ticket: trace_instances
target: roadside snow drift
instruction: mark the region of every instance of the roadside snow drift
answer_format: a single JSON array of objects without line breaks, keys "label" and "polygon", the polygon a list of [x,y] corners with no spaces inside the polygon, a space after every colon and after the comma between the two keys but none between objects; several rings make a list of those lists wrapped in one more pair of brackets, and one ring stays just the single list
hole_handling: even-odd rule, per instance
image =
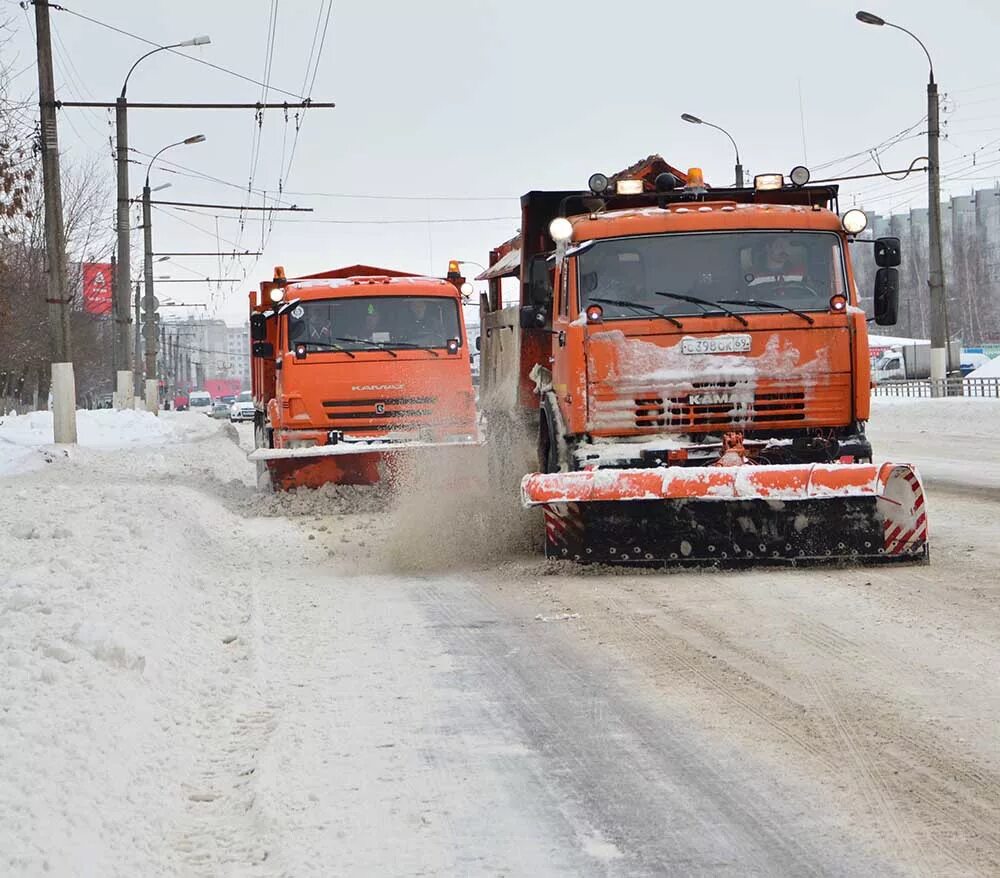
[{"label": "roadside snow drift", "polygon": [[[219,423],[199,413],[161,412],[158,417],[144,410],[81,410],[77,411],[78,443],[80,447],[103,450],[181,442],[210,435],[219,430]],[[0,477],[35,468],[60,456],[66,456],[71,447],[53,445],[53,419],[51,411],[39,411],[21,415],[0,416]]]}]

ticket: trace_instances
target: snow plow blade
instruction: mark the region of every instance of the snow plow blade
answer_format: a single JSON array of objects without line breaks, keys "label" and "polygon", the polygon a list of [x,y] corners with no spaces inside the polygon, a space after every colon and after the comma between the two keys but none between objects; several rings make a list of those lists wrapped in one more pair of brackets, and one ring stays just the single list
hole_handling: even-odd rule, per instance
[{"label": "snow plow blade", "polygon": [[[302,487],[317,488],[327,484],[354,485],[373,485],[386,481],[390,482],[407,467],[418,467],[430,458],[446,457],[454,473],[475,472],[481,466],[476,457],[484,447],[478,440],[447,442],[399,442],[365,443],[357,442],[292,449],[258,448],[248,454],[248,460],[267,467],[271,485],[275,490],[289,490]],[[440,472],[444,468],[437,466],[436,471]]]},{"label": "snow plow blade", "polygon": [[522,480],[522,504],[544,507],[547,556],[586,562],[740,565],[767,563],[922,561],[928,557],[928,529],[923,488],[915,468],[905,463],[714,467],[678,467],[530,474]]}]

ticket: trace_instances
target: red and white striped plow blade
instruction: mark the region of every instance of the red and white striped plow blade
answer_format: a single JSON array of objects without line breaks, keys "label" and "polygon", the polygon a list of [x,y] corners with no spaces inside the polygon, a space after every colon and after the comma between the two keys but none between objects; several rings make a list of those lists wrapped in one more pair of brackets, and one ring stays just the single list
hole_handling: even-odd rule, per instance
[{"label": "red and white striped plow blade", "polygon": [[878,495],[880,510],[883,518],[884,540],[884,553],[889,556],[916,555],[925,552],[929,532],[924,491],[919,475],[914,467],[908,464],[883,463],[880,468],[878,478],[880,488]]},{"label": "red and white striped plow blade", "polygon": [[[755,499],[788,501],[829,497],[878,496],[884,493],[887,485],[894,485],[892,500],[901,504],[901,489],[895,484],[899,478],[908,486],[920,482],[911,466],[903,464],[812,464],[806,465],[720,467],[666,467],[641,469],[593,470],[550,474],[536,473],[525,476],[521,482],[522,503],[527,507],[539,505],[611,501],[666,500],[746,500]],[[904,472],[912,475],[913,482],[906,480]]]}]

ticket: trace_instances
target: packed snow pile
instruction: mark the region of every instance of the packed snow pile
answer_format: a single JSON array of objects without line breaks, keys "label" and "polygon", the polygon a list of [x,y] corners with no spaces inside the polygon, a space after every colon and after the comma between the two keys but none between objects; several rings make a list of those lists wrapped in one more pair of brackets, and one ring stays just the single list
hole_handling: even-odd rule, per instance
[{"label": "packed snow pile", "polygon": [[968,378],[1000,378],[1000,357],[996,357],[983,364],[966,376]]},{"label": "packed snow pile", "polygon": [[960,436],[993,436],[1000,432],[1000,403],[996,399],[960,397],[935,398],[881,397],[872,397],[871,425],[881,433],[896,433],[903,438],[918,433],[928,433],[939,434],[942,438]]},{"label": "packed snow pile", "polygon": [[[103,450],[140,446],[151,446],[188,441],[217,433],[221,424],[199,413],[162,412],[158,417],[144,411],[99,409],[77,411],[78,444],[82,447]],[[34,468],[68,453],[66,448],[53,445],[53,419],[51,411],[39,411],[21,415],[0,416],[0,476]]]}]

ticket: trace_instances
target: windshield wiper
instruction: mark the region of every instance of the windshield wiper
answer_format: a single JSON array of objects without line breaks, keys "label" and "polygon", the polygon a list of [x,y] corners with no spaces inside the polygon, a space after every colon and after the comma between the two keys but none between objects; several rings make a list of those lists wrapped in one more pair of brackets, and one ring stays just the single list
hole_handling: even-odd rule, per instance
[{"label": "windshield wiper", "polygon": [[293,343],[297,345],[300,344],[309,347],[309,346],[318,347],[326,349],[330,349],[347,354],[350,358],[356,358],[353,353],[339,345],[330,342],[320,341],[297,341]]},{"label": "windshield wiper", "polygon": [[719,300],[720,304],[741,305],[747,305],[759,307],[776,309],[799,316],[811,324],[815,322],[813,318],[807,314],[801,311],[781,304],[763,300],[755,299],[748,299],[744,300]]},{"label": "windshield wiper", "polygon": [[742,325],[747,326],[749,325],[748,321],[743,317],[735,312],[719,304],[719,303],[688,295],[659,291],[654,294],[668,298],[695,304],[702,308],[704,313],[709,313],[713,307],[718,310],[738,320]]},{"label": "windshield wiper", "polygon": [[[379,350],[386,352],[395,358],[399,358],[394,350],[382,342],[354,337],[337,337],[337,340],[373,346]],[[437,352],[430,348],[411,342],[397,341],[392,343],[396,347],[401,347],[424,350],[436,357],[440,356]]]},{"label": "windshield wiper", "polygon": [[372,340],[353,337],[337,337],[337,340],[365,345],[371,345],[380,350],[387,352],[395,358],[398,356],[395,352],[390,349],[385,347],[382,342],[376,342]]},{"label": "windshield wiper", "polygon": [[595,303],[612,305],[618,307],[627,307],[646,312],[667,320],[677,327],[682,328],[681,322],[675,318],[665,314],[648,305],[622,300],[590,297],[587,301]]}]

